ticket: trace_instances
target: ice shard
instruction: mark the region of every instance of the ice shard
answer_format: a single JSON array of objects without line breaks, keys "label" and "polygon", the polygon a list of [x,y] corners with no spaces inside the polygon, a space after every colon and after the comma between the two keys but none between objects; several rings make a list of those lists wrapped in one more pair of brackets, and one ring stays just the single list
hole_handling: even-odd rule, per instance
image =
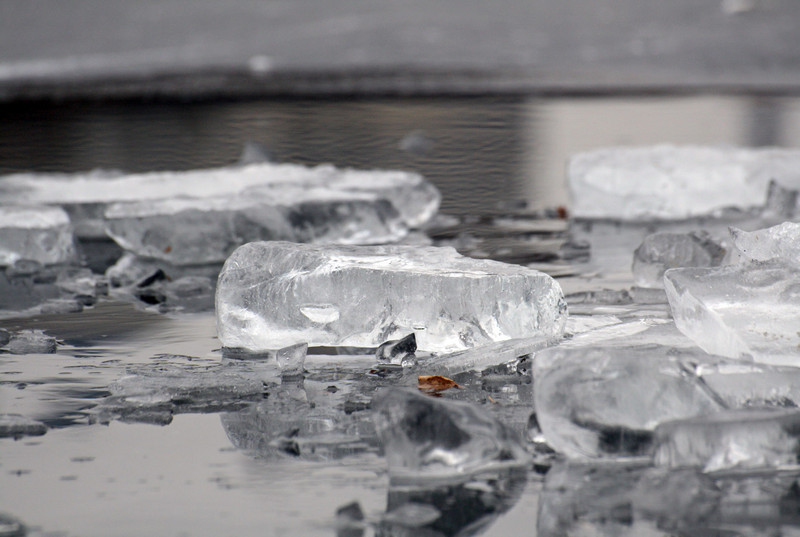
[{"label": "ice shard", "polygon": [[186,199],[214,199],[230,197],[251,188],[253,194],[266,195],[270,193],[280,196],[282,191],[294,191],[319,188],[357,197],[370,196],[389,201],[407,226],[418,227],[428,221],[438,210],[440,196],[435,187],[415,173],[395,171],[338,169],[329,165],[312,167],[290,164],[255,163],[250,165],[178,172],[155,172],[139,174],[125,174],[99,171],[73,175],[61,174],[17,174],[5,176],[0,181],[0,198],[11,204],[42,204],[63,206],[70,214],[79,237],[105,236],[104,214],[109,205],[118,202],[133,202]]},{"label": "ice shard", "polygon": [[726,207],[759,208],[765,204],[769,183],[774,179],[782,187],[797,190],[800,185],[800,151],[774,148],[753,149],[718,147],[660,145],[649,147],[624,147],[603,149],[579,154],[572,157],[568,167],[568,179],[572,200],[571,213],[576,218],[594,219],[601,218],[620,220],[672,220],[708,215]]},{"label": "ice shard", "polygon": [[557,451],[571,458],[625,457],[650,456],[653,446],[653,430],[661,422],[705,414],[726,408],[725,403],[685,366],[672,347],[653,345],[615,346],[594,346],[558,347],[537,353],[533,368],[535,410],[540,427],[549,445]]},{"label": "ice shard", "polygon": [[768,228],[750,232],[743,231],[732,227],[730,231],[734,246],[743,260],[756,261],[769,261],[774,260],[783,262],[796,268],[800,268],[800,224],[792,222],[784,222],[784,223]]},{"label": "ice shard", "polygon": [[47,335],[41,330],[23,330],[12,335],[8,344],[9,352],[13,354],[51,354],[56,352],[57,344],[55,338]]},{"label": "ice shard", "polygon": [[64,264],[76,261],[76,253],[70,219],[65,211],[57,207],[39,206],[20,206],[2,205],[0,209],[0,266],[11,266],[22,260],[38,262],[43,265]]},{"label": "ice shard", "polygon": [[665,273],[665,288],[676,326],[699,346],[709,353],[736,358],[748,358],[765,363],[795,365],[800,364],[800,333],[797,320],[800,316],[800,267],[793,267],[778,261],[770,261],[745,265],[734,265],[715,268],[697,268],[671,269]]},{"label": "ice shard", "polygon": [[375,427],[384,449],[391,478],[419,481],[467,477],[478,472],[521,466],[530,463],[530,458],[514,433],[479,407],[469,403],[430,397],[412,389],[389,388],[379,392],[374,398],[372,404]]},{"label": "ice shard", "polygon": [[376,350],[376,358],[380,361],[388,362],[394,364],[401,364],[405,361],[413,359],[417,348],[416,338],[414,333],[412,333],[398,340],[390,340],[380,345]]},{"label": "ice shard", "polygon": [[686,234],[672,233],[658,233],[647,236],[642,243],[634,252],[632,270],[636,284],[646,288],[663,288],[663,276],[665,271],[671,268],[682,267],[708,267],[719,266],[726,254],[726,250],[706,232],[699,231]]},{"label": "ice shard", "polygon": [[375,347],[388,340],[414,333],[420,349],[428,351],[452,351],[500,340],[539,335],[556,337],[562,333],[566,317],[566,307],[560,287],[551,277],[532,269],[490,261],[465,258],[450,248],[395,246],[363,247],[316,246],[281,242],[256,242],[240,247],[227,260],[219,276],[216,298],[218,334],[223,346],[254,351],[274,349],[301,342],[317,345]]},{"label": "ice shard", "polygon": [[161,260],[177,266],[222,263],[234,249],[244,243],[259,240],[281,240],[312,243],[375,244],[394,242],[404,237],[408,230],[397,211],[389,201],[364,193],[343,193],[322,189],[291,189],[272,192],[250,192],[245,196],[205,199],[176,199],[112,204],[105,213],[107,234],[126,250],[143,257]]},{"label": "ice shard", "polygon": [[19,438],[25,436],[40,436],[46,434],[48,427],[44,423],[18,414],[0,414],[0,438],[7,437]]},{"label": "ice shard", "polygon": [[800,411],[793,409],[738,409],[689,419],[663,423],[656,429],[655,442],[656,446],[654,460],[657,465],[676,467],[694,466],[701,467],[705,472],[738,469],[796,467],[800,453]]}]

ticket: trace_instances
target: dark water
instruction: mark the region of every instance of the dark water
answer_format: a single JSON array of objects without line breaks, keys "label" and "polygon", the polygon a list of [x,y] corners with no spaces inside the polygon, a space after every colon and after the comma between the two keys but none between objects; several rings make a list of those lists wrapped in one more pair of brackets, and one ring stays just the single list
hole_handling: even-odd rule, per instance
[{"label": "dark water", "polygon": [[[284,456],[260,449],[248,433],[266,425],[248,421],[247,409],[174,414],[166,426],[129,420],[91,423],[96,404],[109,394],[108,387],[131,368],[180,354],[174,361],[214,364],[221,360],[212,313],[166,316],[118,302],[102,302],[82,313],[0,321],[2,329],[39,328],[60,339],[55,355],[0,355],[0,412],[25,414],[51,427],[44,437],[0,438],[0,512],[22,519],[31,535],[337,535],[334,512],[342,505],[357,500],[368,519],[365,535],[410,535],[413,530],[373,524],[407,492],[390,490],[381,451],[370,444],[327,461]],[[137,171],[214,167],[236,162],[245,141],[256,141],[268,149],[275,160],[311,164],[326,162],[361,168],[400,168],[420,171],[443,191],[443,212],[464,217],[503,214],[524,199],[533,208],[568,206],[563,176],[564,159],[572,152],[605,145],[652,143],[705,143],[800,146],[800,99],[736,96],[701,96],[674,98],[575,99],[530,100],[501,98],[408,100],[75,104],[0,106],[0,173],[27,171],[78,171],[101,167]],[[499,498],[487,504],[471,489],[447,490],[425,500],[439,503],[444,515],[433,535],[469,534],[481,527],[484,535],[535,535],[542,480],[532,471],[492,490]],[[306,365],[311,374],[304,385],[275,387],[275,397],[314,399],[326,386],[337,385],[343,394],[358,393],[355,381],[373,361],[367,357],[313,356]],[[498,240],[483,254],[502,259],[540,260],[539,267],[556,275],[565,268],[532,255],[548,241],[563,241],[564,222],[537,223],[520,241],[494,222],[481,230]],[[524,428],[531,401],[530,387],[523,384],[478,385],[475,389],[499,402],[507,419]],[[574,274],[560,279],[566,291],[630,282],[627,265],[600,278]]]}]

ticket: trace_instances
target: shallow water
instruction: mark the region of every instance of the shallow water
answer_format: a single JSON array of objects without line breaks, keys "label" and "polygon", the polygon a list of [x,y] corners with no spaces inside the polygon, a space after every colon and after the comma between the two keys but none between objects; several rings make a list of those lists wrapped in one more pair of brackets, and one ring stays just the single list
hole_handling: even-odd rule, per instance
[{"label": "shallow water", "polygon": [[[44,421],[50,428],[43,437],[0,438],[0,512],[23,521],[29,535],[360,535],[335,526],[336,509],[357,500],[366,516],[364,535],[455,534],[534,535],[543,477],[533,470],[515,477],[502,501],[483,511],[476,508],[469,491],[449,491],[463,508],[440,509],[445,514],[436,529],[413,530],[379,521],[399,491],[390,489],[385,463],[370,428],[369,391],[380,385],[413,383],[414,378],[380,379],[366,373],[374,362],[372,357],[319,354],[309,357],[305,383],[279,382],[270,364],[240,364],[221,355],[212,312],[164,315],[127,303],[105,300],[81,313],[1,320],[5,329],[39,328],[60,340],[56,355],[0,355],[0,410]],[[570,297],[571,313],[584,322],[602,315],[669,317],[665,304],[582,304],[580,292],[631,287],[630,254],[647,229],[607,225],[572,230],[572,234],[592,240],[591,258],[564,258],[562,245],[571,237],[566,221],[523,211],[521,199],[533,210],[568,205],[562,173],[565,156],[575,151],[617,143],[706,143],[800,145],[800,99],[733,96],[602,99],[473,99],[184,103],[66,104],[0,108],[0,173],[19,171],[76,171],[100,167],[133,171],[200,168],[233,163],[246,140],[266,145],[276,160],[369,168],[406,168],[420,171],[443,191],[442,212],[461,217],[458,223],[430,230],[438,244],[452,244],[471,255],[529,264],[556,276]],[[263,400],[224,401],[165,414],[104,418],[97,413],[112,384],[133,368],[163,363],[199,368],[224,364],[265,381]],[[529,381],[465,377],[465,391],[451,396],[479,402],[524,434],[532,403]],[[309,456],[296,457],[273,448],[274,404],[311,404],[313,421],[300,421],[302,427],[330,427],[332,434]],[[794,519],[777,516],[758,522],[779,532]],[[753,523],[745,512],[742,527]],[[350,414],[338,410],[350,403]]]}]

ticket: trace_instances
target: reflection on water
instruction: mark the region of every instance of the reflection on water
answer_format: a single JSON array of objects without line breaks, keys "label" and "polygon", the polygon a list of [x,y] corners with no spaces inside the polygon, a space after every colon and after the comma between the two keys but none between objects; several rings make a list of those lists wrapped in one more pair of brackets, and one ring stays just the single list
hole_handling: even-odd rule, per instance
[{"label": "reflection on water", "polygon": [[315,164],[328,162],[344,167],[418,170],[443,191],[442,212],[460,215],[503,213],[511,202],[526,198],[536,209],[567,204],[563,180],[564,162],[571,153],[607,145],[665,143],[800,146],[800,99],[783,97],[721,96],[674,97],[533,99],[494,98],[322,101],[301,100],[206,103],[139,103],[17,104],[0,106],[0,174],[31,170],[73,172],[96,168],[122,169],[127,171],[174,170],[223,166],[236,161],[248,140],[262,144],[276,161]]}]

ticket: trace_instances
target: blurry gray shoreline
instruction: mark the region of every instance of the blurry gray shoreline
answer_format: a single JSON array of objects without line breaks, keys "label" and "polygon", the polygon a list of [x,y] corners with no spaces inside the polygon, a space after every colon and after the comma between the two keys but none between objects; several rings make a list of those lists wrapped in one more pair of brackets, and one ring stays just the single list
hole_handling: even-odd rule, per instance
[{"label": "blurry gray shoreline", "polygon": [[0,3],[0,101],[88,99],[230,99],[269,97],[431,96],[508,95],[568,95],[712,93],[793,94],[800,92],[800,6],[792,0],[731,0],[658,2],[654,0],[530,2],[519,0],[480,2],[454,0],[387,2],[305,0],[301,2],[143,0],[139,2],[72,0],[60,2],[14,1]]}]

